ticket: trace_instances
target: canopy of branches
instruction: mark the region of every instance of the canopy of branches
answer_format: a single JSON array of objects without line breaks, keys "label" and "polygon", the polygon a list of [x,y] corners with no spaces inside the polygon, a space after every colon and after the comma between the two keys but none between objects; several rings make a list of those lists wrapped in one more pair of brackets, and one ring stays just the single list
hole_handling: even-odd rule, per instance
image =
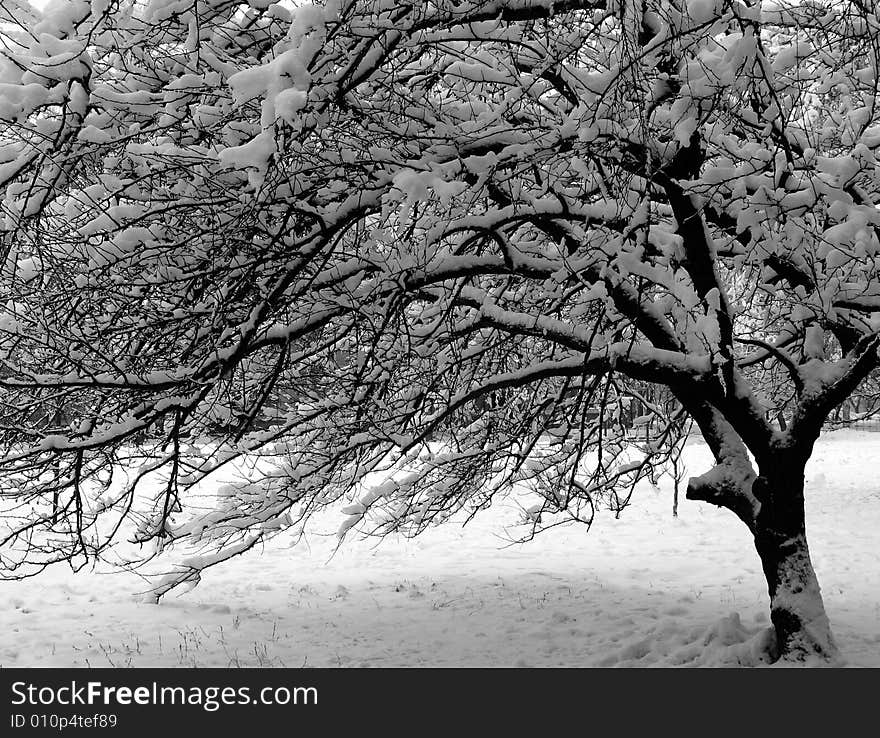
[{"label": "canopy of branches", "polygon": [[[874,369],[880,318],[878,177],[880,22],[868,3],[735,0],[493,0],[413,2],[331,0],[316,6],[266,0],[78,0],[54,3],[43,16],[7,0],[0,67],[0,181],[3,193],[0,364],[3,494],[15,507],[4,519],[3,565],[18,573],[63,557],[78,560],[101,551],[126,515],[136,515],[140,543],[195,538],[224,551],[193,566],[210,564],[351,494],[343,528],[414,531],[463,508],[476,511],[513,480],[531,483],[544,501],[529,514],[533,528],[591,516],[599,499],[621,507],[633,485],[677,453],[686,416],[694,418],[727,471],[745,478],[746,448],[760,461],[772,443],[809,448],[827,417]],[[185,488],[238,456],[260,452],[275,458],[254,483],[228,486],[208,514],[187,514]],[[139,460],[137,473],[118,485],[108,470],[127,459]],[[366,474],[394,463],[399,472],[380,486],[363,486]],[[156,469],[166,472],[161,488],[141,481]],[[669,395],[648,395],[649,384],[666,385]]]}]

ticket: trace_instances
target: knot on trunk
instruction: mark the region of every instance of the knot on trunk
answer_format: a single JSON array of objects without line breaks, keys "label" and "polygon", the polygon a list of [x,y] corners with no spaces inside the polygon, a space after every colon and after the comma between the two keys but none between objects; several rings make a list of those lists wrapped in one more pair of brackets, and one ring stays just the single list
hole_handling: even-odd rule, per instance
[{"label": "knot on trunk", "polygon": [[760,503],[756,520],[758,531],[762,537],[772,537],[781,542],[803,534],[804,520],[803,475],[792,471],[786,472],[784,466],[773,474],[763,473],[755,478],[752,487],[752,496]]},{"label": "knot on trunk", "polygon": [[762,506],[772,504],[773,491],[773,487],[769,482],[765,476],[757,476],[752,485],[752,493],[756,499],[760,502]]}]

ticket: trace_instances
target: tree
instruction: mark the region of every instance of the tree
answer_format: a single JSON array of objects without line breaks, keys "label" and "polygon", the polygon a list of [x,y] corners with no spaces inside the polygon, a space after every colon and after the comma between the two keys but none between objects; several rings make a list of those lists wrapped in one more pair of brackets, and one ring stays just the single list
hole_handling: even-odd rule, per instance
[{"label": "tree", "polygon": [[[746,0],[509,0],[409,2],[330,0],[317,6],[219,0],[78,1],[51,8],[42,20],[7,31],[0,89],[6,302],[1,314],[4,497],[16,506],[4,515],[3,562],[8,576],[25,576],[57,560],[78,564],[103,551],[131,519],[146,556],[171,544],[201,549],[157,588],[159,594],[344,498],[345,531],[414,534],[460,510],[476,513],[514,483],[531,484],[543,502],[527,512],[528,535],[569,520],[590,523],[596,503],[623,509],[637,483],[676,459],[690,418],[715,454],[715,467],[689,481],[686,496],[731,510],[752,533],[768,584],[776,657],[838,659],[810,556],[804,521],[804,467],[828,417],[861,388],[877,366],[880,299],[878,222],[878,18],[865,2],[776,2],[770,7]],[[265,455],[276,462],[257,478],[225,486],[209,512],[187,511],[188,489],[242,455]],[[650,436],[624,422],[632,397],[652,416]],[[644,383],[664,386],[676,402],[650,402]],[[132,481],[115,483],[112,469],[138,462]],[[64,407],[63,420],[47,424],[45,407]],[[215,435],[196,449],[186,445],[212,428]],[[164,469],[161,488],[142,482]],[[392,470],[385,483],[369,484],[381,469]]]}]

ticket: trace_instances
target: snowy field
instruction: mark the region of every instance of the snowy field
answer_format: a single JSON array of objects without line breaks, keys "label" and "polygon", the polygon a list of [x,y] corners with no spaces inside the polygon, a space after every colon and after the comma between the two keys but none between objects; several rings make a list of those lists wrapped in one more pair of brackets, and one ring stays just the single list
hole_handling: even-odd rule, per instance
[{"label": "snowy field", "polygon": [[[465,527],[444,525],[413,541],[349,542],[331,558],[341,513],[327,523],[328,535],[315,534],[293,549],[283,539],[206,573],[200,587],[156,605],[137,603],[133,597],[145,584],[131,574],[51,570],[35,580],[0,583],[0,666],[348,666],[592,666],[751,665],[768,625],[768,600],[760,566],[745,527],[728,512],[682,499],[678,520],[671,517],[672,488],[666,483],[657,491],[646,485],[618,521],[606,512],[588,533],[582,528],[556,529],[523,546],[508,547],[500,534],[520,516],[513,501],[503,502]],[[846,431],[827,435],[817,446],[807,476],[807,519],[812,553],[838,643],[850,666],[880,666],[880,434]],[[693,442],[686,451],[689,474],[705,472],[710,458],[705,445]]]}]

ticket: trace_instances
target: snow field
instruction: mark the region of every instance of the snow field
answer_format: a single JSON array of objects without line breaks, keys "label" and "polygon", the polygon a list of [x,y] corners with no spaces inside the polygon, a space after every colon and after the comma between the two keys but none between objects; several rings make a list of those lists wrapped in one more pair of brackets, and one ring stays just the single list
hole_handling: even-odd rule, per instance
[{"label": "snow field", "polygon": [[[133,596],[147,587],[136,575],[102,569],[75,574],[58,567],[33,580],[1,583],[0,665],[5,666],[496,666],[709,666],[758,665],[768,625],[768,601],[762,573],[747,530],[729,512],[682,499],[677,520],[671,516],[672,490],[666,481],[656,490],[645,484],[619,520],[603,511],[590,532],[578,527],[550,531],[528,544],[508,546],[502,533],[522,515],[514,500],[504,501],[466,526],[444,525],[415,540],[349,541],[333,556],[341,512],[315,519],[316,532],[292,548],[284,537],[207,572],[198,588],[177,597],[172,593],[158,605],[136,602]],[[812,554],[837,640],[850,666],[880,666],[880,481],[875,476],[873,459],[880,454],[880,434],[847,431],[827,435],[818,443],[807,472],[807,517]],[[708,469],[707,447],[692,442],[686,450],[689,475]]]}]

